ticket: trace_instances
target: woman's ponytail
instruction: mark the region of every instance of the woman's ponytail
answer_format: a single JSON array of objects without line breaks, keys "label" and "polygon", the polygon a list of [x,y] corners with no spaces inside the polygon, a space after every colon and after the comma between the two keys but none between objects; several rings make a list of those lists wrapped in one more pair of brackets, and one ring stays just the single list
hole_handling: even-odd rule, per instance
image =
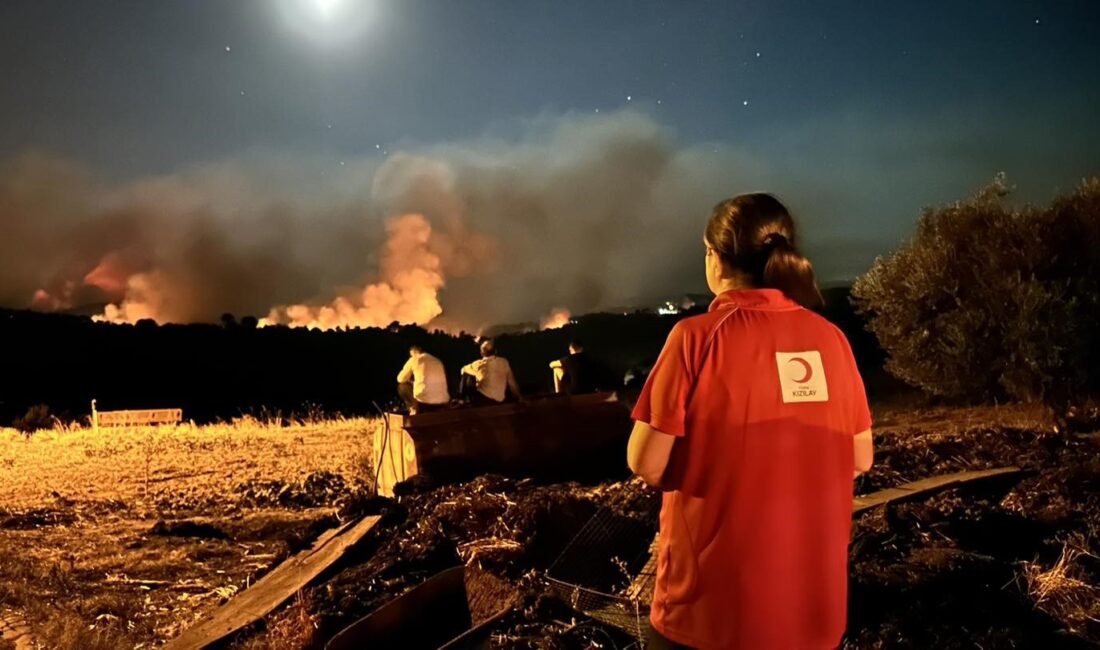
[{"label": "woman's ponytail", "polygon": [[794,247],[787,237],[780,233],[771,233],[765,237],[763,244],[764,254],[763,264],[756,279],[758,287],[779,289],[789,298],[807,308],[819,308],[825,303],[817,285],[815,274],[811,262]]}]

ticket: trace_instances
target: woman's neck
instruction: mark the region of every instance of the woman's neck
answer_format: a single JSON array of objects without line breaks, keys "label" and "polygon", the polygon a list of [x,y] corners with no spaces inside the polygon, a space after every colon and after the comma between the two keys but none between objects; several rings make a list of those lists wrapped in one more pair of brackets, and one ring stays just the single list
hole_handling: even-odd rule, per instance
[{"label": "woman's neck", "polygon": [[719,279],[716,295],[729,291],[736,290],[749,290],[757,288],[752,283],[746,275],[737,275],[736,276]]}]

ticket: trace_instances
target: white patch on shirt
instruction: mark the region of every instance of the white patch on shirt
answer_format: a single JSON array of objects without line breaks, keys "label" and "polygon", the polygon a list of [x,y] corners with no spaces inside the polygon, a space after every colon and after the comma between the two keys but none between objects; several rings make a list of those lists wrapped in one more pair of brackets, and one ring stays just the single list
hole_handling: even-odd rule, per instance
[{"label": "white patch on shirt", "polygon": [[828,389],[823,364],[818,350],[800,352],[776,352],[776,360],[782,395],[783,403],[815,402],[828,402]]}]

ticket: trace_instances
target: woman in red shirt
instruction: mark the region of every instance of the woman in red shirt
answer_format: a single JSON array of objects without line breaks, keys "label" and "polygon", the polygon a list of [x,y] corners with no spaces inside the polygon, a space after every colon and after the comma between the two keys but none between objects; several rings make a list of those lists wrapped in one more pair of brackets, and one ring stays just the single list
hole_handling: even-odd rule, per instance
[{"label": "woman in red shirt", "polygon": [[635,424],[628,448],[629,467],[649,484],[664,489],[656,586],[651,612],[651,649],[672,647],[770,649],[837,647],[846,624],[847,558],[854,476],[869,469],[872,461],[871,420],[863,385],[847,340],[839,329],[809,309],[823,303],[810,262],[796,250],[794,220],[774,196],[760,193],[739,196],[716,205],[704,234],[707,285],[716,296],[707,314],[683,319],[674,327],[633,411]]}]

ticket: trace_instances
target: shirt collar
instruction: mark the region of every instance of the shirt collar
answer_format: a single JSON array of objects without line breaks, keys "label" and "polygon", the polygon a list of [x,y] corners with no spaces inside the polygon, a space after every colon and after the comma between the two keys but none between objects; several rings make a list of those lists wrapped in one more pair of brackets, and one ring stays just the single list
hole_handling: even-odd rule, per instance
[{"label": "shirt collar", "polygon": [[730,290],[717,295],[711,303],[708,311],[715,311],[723,309],[738,308],[778,311],[800,309],[799,305],[790,299],[781,291],[777,289],[747,289],[743,290]]}]

